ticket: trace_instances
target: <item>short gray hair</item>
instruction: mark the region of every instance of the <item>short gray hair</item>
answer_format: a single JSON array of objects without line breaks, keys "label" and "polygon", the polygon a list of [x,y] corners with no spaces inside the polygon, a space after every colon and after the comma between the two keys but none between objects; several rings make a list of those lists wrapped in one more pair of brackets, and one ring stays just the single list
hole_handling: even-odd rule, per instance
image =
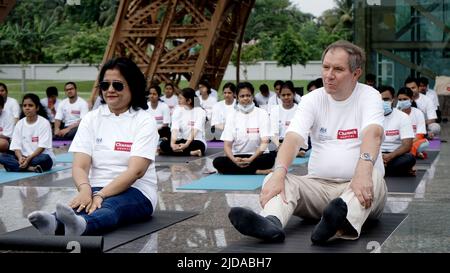
[{"label": "short gray hair", "polygon": [[364,50],[361,48],[350,42],[343,40],[339,40],[329,45],[324,51],[322,55],[322,63],[323,61],[325,56],[328,52],[337,48],[343,49],[345,51],[349,54],[349,60],[348,64],[351,72],[353,72],[358,68],[364,69],[363,68],[366,59]]}]

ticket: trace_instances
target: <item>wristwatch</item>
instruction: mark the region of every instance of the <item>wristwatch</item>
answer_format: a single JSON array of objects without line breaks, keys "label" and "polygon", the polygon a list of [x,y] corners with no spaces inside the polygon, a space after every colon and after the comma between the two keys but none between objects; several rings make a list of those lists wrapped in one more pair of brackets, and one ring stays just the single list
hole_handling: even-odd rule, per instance
[{"label": "wristwatch", "polygon": [[370,154],[368,153],[361,153],[360,158],[361,159],[365,161],[370,161],[374,166],[375,164],[375,160],[373,159],[372,158]]}]

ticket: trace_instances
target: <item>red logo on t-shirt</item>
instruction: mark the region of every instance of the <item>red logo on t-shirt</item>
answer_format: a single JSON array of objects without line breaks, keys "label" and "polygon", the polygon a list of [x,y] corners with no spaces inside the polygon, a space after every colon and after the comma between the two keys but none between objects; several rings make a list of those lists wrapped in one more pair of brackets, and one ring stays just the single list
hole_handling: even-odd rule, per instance
[{"label": "red logo on t-shirt", "polygon": [[358,131],[355,127],[355,129],[342,130],[338,130],[337,135],[337,139],[351,139],[358,138]]},{"label": "red logo on t-shirt", "polygon": [[114,150],[117,151],[124,151],[129,152],[131,151],[131,147],[133,143],[131,142],[115,142],[115,145]]},{"label": "red logo on t-shirt", "polygon": [[399,130],[386,130],[385,132],[386,136],[392,136],[399,135]]},{"label": "red logo on t-shirt", "polygon": [[78,110],[73,110],[72,109],[71,114],[76,115],[80,115],[81,112]]},{"label": "red logo on t-shirt", "polygon": [[155,120],[163,120],[163,116],[155,116]]},{"label": "red logo on t-shirt", "polygon": [[38,142],[39,141],[39,137],[37,136],[35,137],[33,137],[31,138],[32,142]]},{"label": "red logo on t-shirt", "polygon": [[259,128],[247,128],[247,134],[255,133],[259,133]]}]

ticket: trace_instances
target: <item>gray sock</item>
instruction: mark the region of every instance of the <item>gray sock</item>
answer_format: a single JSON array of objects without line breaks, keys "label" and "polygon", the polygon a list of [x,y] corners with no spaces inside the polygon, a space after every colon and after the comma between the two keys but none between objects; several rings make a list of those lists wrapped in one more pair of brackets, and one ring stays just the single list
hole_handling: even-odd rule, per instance
[{"label": "gray sock", "polygon": [[57,225],[55,216],[47,212],[43,211],[35,211],[31,213],[27,217],[29,221],[42,235],[55,235],[55,233]]},{"label": "gray sock", "polygon": [[65,228],[65,235],[74,236],[78,236],[82,234],[85,230],[86,228],[86,222],[82,216],[76,215],[72,208],[68,206],[63,204],[57,203],[56,208],[56,218],[59,220],[64,224]]}]

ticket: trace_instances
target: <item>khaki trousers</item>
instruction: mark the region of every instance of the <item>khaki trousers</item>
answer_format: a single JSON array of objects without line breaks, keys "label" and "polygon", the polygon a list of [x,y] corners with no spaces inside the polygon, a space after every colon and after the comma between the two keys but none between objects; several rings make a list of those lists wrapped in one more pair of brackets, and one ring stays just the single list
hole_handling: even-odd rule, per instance
[{"label": "khaki trousers", "polygon": [[[350,187],[350,181],[339,182],[305,176],[299,176],[291,174],[287,174],[285,181],[285,193],[288,204],[284,203],[280,195],[277,195],[267,202],[261,213],[262,216],[274,215],[279,219],[284,228],[292,215],[295,215],[304,218],[320,219],[323,211],[330,201],[339,197],[343,199],[347,206],[347,219],[357,233],[337,235],[339,237],[346,239],[357,239],[360,234],[362,226],[367,218],[376,219],[380,217],[383,211],[386,202],[387,194],[387,189],[383,176],[382,178],[374,168],[372,177],[374,189],[374,198],[371,207],[367,209],[363,207]],[[271,174],[265,177],[264,184],[270,178]]]}]

